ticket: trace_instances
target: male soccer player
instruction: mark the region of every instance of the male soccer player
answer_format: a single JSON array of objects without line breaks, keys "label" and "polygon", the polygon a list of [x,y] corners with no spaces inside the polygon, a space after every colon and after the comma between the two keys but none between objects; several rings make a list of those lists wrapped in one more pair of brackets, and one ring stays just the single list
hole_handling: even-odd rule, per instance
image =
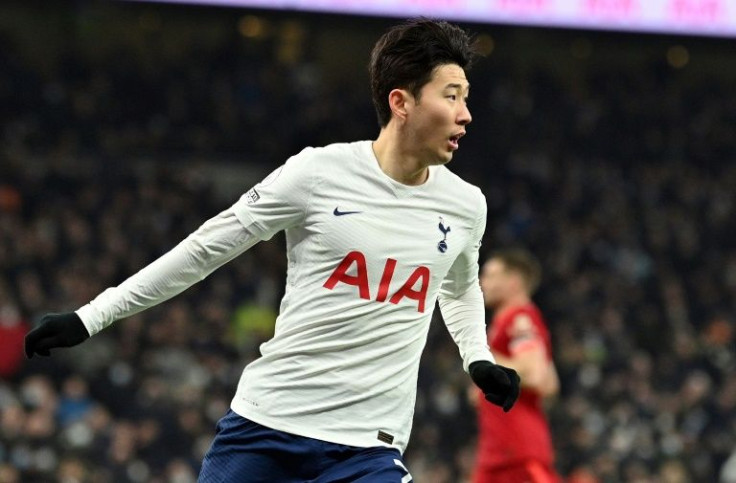
[{"label": "male soccer player", "polygon": [[488,333],[489,344],[497,362],[515,369],[521,377],[521,395],[513,412],[505,415],[492,406],[482,403],[478,408],[479,431],[475,483],[545,483],[559,481],[553,466],[553,451],[549,428],[542,407],[542,399],[557,394],[560,383],[553,362],[550,336],[540,311],[530,298],[540,282],[541,270],[538,261],[526,250],[510,249],[497,252],[483,265],[480,280],[486,306],[495,312]]},{"label": "male soccer player", "polygon": [[404,482],[412,480],[401,459],[408,441],[415,402],[418,367],[436,300],[440,305],[447,326],[459,348],[465,368],[489,401],[509,411],[518,396],[519,380],[515,371],[495,364],[485,338],[483,304],[477,276],[478,250],[486,222],[486,201],[479,189],[465,182],[445,168],[472,118],[466,104],[469,86],[465,73],[473,54],[467,33],[450,23],[419,19],[394,27],[380,38],[371,54],[370,69],[372,93],[381,129],[376,140],[304,149],[246,193],[233,206],[208,221],[169,252],[115,288],[110,288],[72,314],[50,315],[26,337],[26,354],[48,355],[51,348],[76,345],[114,322],[171,298],[257,243],[285,229],[288,255],[287,284],[273,338],[261,346],[261,357],[245,367],[229,412],[218,423],[216,437],[204,459],[200,482]]}]

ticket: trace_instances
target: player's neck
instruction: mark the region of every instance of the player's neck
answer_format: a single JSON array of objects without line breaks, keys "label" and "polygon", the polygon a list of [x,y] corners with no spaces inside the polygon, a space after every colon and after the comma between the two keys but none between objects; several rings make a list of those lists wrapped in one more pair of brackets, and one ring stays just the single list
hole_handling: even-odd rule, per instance
[{"label": "player's neck", "polygon": [[495,313],[499,314],[509,309],[527,305],[531,303],[531,300],[529,296],[525,294],[519,294],[514,296],[509,297],[496,307]]},{"label": "player's neck", "polygon": [[398,132],[390,126],[382,129],[377,139],[373,143],[373,150],[379,164],[380,169],[388,176],[398,182],[407,185],[413,186],[423,184],[427,180],[429,172],[428,167],[421,162],[419,156],[417,156],[399,142],[400,137]]}]

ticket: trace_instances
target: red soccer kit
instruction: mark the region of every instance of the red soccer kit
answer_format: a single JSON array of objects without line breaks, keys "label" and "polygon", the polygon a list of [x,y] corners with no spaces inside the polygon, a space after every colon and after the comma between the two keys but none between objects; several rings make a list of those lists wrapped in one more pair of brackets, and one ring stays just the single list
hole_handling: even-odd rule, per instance
[{"label": "red soccer kit", "polygon": [[[548,424],[542,408],[541,397],[533,391],[523,387],[518,400],[510,412],[504,413],[500,407],[482,402],[478,407],[479,427],[478,448],[475,483],[502,483],[507,481],[514,483],[543,483],[560,481],[553,468],[554,455]],[[495,316],[489,329],[488,341],[493,353],[510,358],[534,344],[543,344],[549,361],[553,359],[549,332],[538,308],[531,303],[526,305],[508,308]]]}]

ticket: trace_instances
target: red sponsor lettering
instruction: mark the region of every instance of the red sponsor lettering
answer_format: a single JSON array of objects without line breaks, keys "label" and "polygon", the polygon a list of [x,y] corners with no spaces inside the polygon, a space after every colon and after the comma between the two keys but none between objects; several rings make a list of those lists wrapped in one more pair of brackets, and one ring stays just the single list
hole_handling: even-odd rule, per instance
[{"label": "red sponsor lettering", "polygon": [[[323,286],[331,291],[340,282],[357,287],[360,298],[370,300],[370,290],[368,282],[368,272],[365,255],[359,251],[350,251],[338,265]],[[420,313],[424,313],[428,288],[431,274],[429,268],[420,265],[412,273],[406,281],[390,298],[389,303],[398,304],[405,298],[417,301],[417,309]],[[385,302],[388,296],[392,279],[398,262],[390,258],[386,260],[376,296],[376,302]],[[354,265],[354,274],[347,273],[353,270]],[[416,287],[419,281],[419,288]]]},{"label": "red sponsor lettering", "polygon": [[[340,282],[359,287],[359,296],[363,299],[370,299],[368,280],[368,276],[365,257],[360,251],[352,251],[346,255],[325,283],[324,288],[333,289],[339,281]],[[357,271],[356,275],[350,275],[346,272],[356,263]]]},{"label": "red sponsor lettering", "polygon": [[394,271],[397,261],[393,259],[389,258],[386,262],[382,276],[379,286],[379,290],[375,301],[384,302],[388,296],[388,292],[391,280],[393,276]]},{"label": "red sponsor lettering", "polygon": [[[405,297],[418,301],[418,311],[423,314],[425,307],[426,294],[428,287],[430,275],[429,268],[421,266],[415,270],[401,288],[393,295],[389,301],[390,303],[397,304]],[[415,283],[421,279],[422,284],[418,290],[414,290]]]}]

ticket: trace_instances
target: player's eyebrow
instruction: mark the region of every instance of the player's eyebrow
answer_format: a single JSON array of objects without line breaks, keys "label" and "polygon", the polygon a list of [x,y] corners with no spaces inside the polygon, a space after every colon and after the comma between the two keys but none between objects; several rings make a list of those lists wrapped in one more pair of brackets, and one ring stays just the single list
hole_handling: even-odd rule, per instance
[{"label": "player's eyebrow", "polygon": [[[463,90],[463,85],[462,85],[458,83],[450,83],[445,86],[445,89],[456,89]],[[469,91],[470,87],[469,83],[465,88],[466,91]]]}]

